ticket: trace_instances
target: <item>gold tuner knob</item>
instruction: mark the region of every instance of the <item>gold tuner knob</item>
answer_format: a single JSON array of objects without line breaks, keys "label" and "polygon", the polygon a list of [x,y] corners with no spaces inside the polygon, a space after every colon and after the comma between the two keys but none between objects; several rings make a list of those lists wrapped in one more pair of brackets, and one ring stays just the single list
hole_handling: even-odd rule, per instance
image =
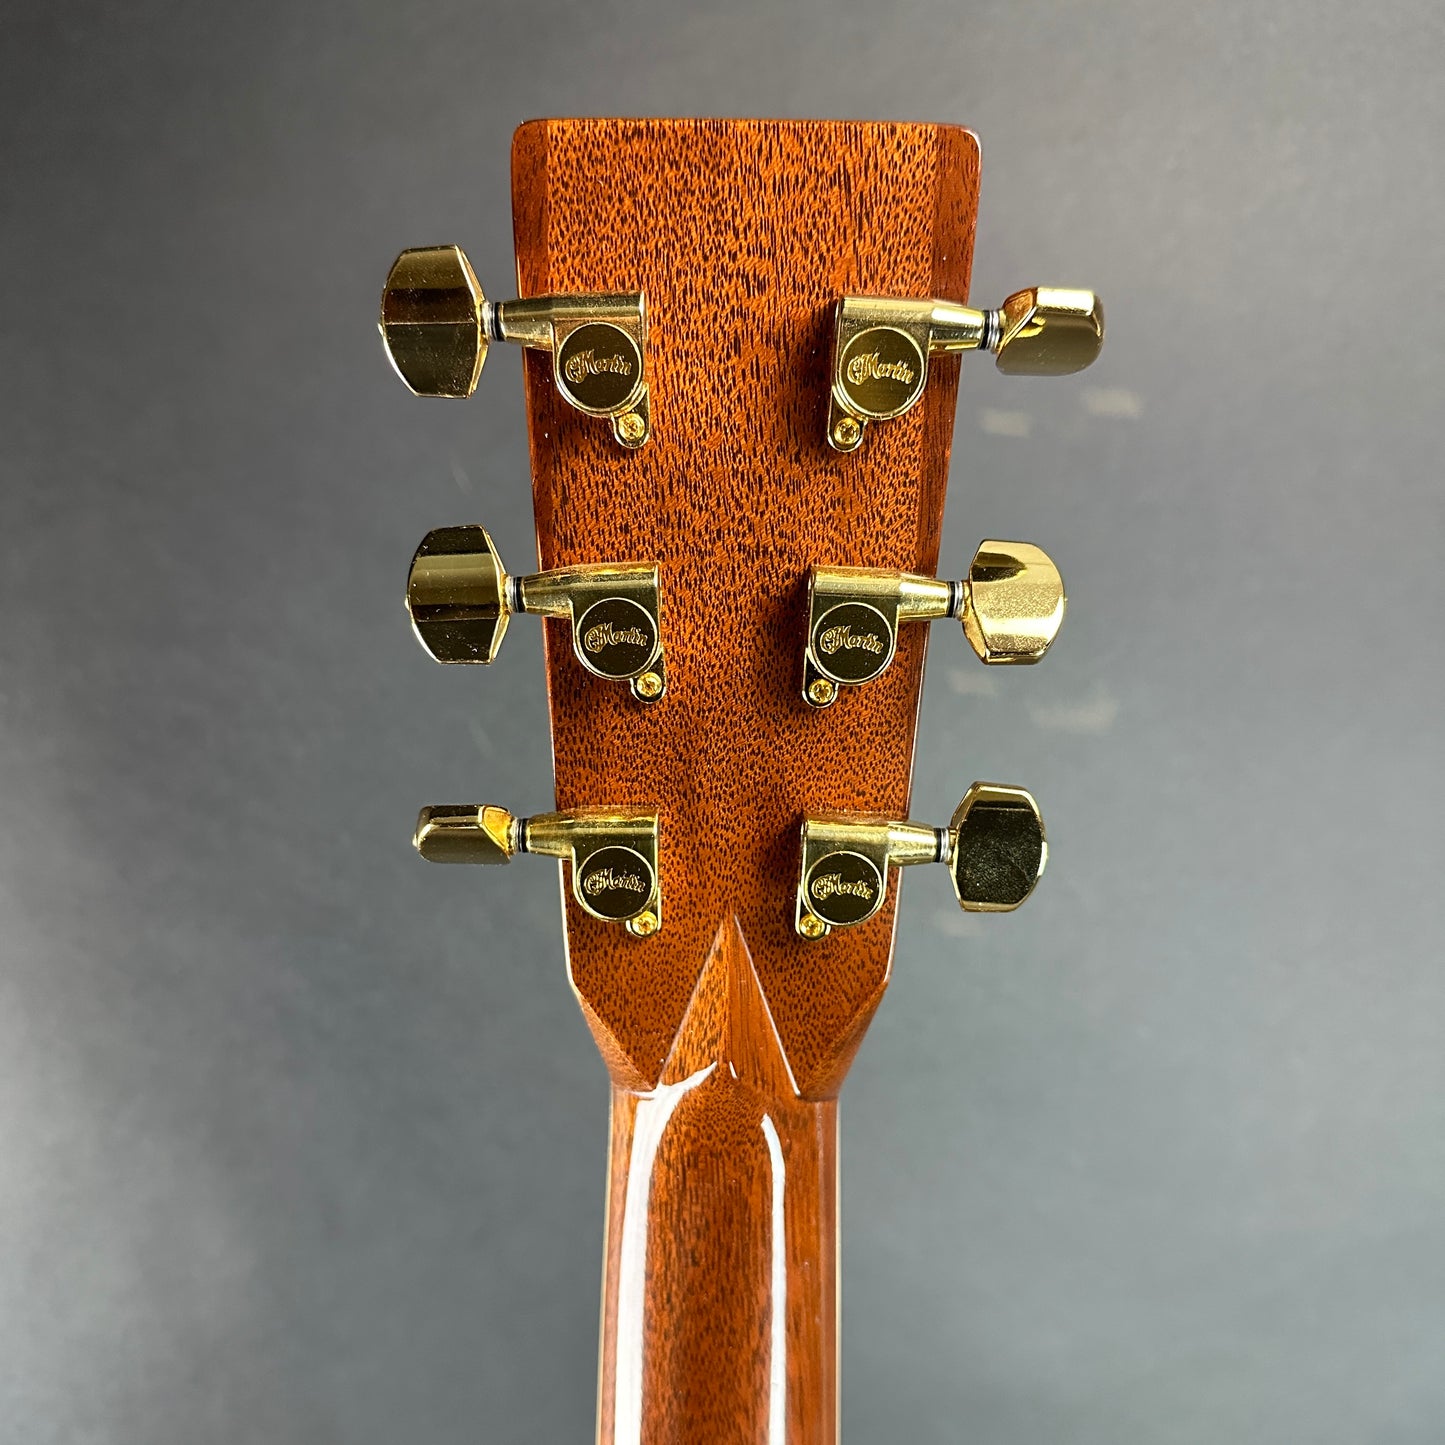
[{"label": "gold tuner knob", "polygon": [[1005,374],[1052,376],[1068,375],[1089,367],[1097,358],[1103,345],[1104,321],[1102,305],[1091,290],[1035,287],[1010,295],[998,312],[998,338],[992,347],[997,357],[997,369]]},{"label": "gold tuner knob", "polygon": [[486,354],[489,339],[482,317],[485,300],[466,254],[457,246],[410,249],[398,256],[387,278],[382,301],[380,326],[387,354],[401,379],[415,395],[440,397],[468,397],[474,392]]},{"label": "gold tuner knob", "polygon": [[1000,912],[1014,910],[1031,894],[1048,858],[1045,831],[1037,805],[1026,789],[974,782],[945,828],[851,814],[806,817],[802,825],[800,874],[795,897],[795,927],[800,936],[812,940],[823,938],[833,929],[864,924],[880,910],[886,896],[890,868],[937,862],[947,864],[960,907],[968,911]]},{"label": "gold tuner knob", "polygon": [[919,401],[926,385],[930,355],[976,350],[995,353],[1000,371],[1022,375],[1063,375],[1081,370],[1097,359],[1105,329],[1102,306],[1092,291],[1038,287],[1014,293],[997,310],[978,310],[942,300],[843,296],[835,311],[827,440],[836,451],[851,452],[860,447],[867,423],[901,417]]},{"label": "gold tuner knob", "polygon": [[896,653],[897,628],[901,623],[950,617],[959,619],[974,651],[988,665],[1028,664],[1040,660],[1060,630],[1066,607],[1065,589],[1057,567],[1042,549],[1024,542],[985,540],[978,548],[965,580],[955,582],[887,569],[815,567],[810,570],[808,631],[804,649],[803,699],[814,707],[831,706],[842,687],[863,685],[882,676]]},{"label": "gold tuner knob", "polygon": [[583,911],[600,921],[620,923],[635,937],[650,937],[661,928],[661,891],[658,873],[658,814],[604,809],[588,809],[520,818],[495,805],[437,805],[421,810],[413,841],[422,858],[441,863],[505,864],[521,852],[560,858],[569,866],[572,896]]},{"label": "gold tuner knob", "polygon": [[417,636],[425,650],[438,662],[488,664],[495,660],[512,614],[520,612],[565,619],[570,626],[574,655],[590,673],[606,680],[628,682],[634,696],[645,703],[659,700],[667,689],[662,645],[659,569],[650,563],[580,565],[521,577],[508,577],[489,533],[479,524],[435,529],[422,540],[410,567],[406,603]]},{"label": "gold tuner knob", "polygon": [[404,383],[418,396],[465,397],[474,392],[490,342],[505,341],[551,353],[554,383],[565,401],[585,415],[610,418],[615,439],[630,450],[642,446],[650,435],[649,391],[645,363],[647,325],[645,298],[641,292],[543,296],[502,302],[487,301],[464,252],[455,245],[404,250],[393,264],[383,291],[380,328],[389,358]]}]

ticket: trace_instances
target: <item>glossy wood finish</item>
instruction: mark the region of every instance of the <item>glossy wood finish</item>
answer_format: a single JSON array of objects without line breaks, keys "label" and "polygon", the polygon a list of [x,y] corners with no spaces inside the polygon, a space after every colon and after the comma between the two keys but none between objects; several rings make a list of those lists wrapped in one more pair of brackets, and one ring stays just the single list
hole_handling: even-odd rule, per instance
[{"label": "glossy wood finish", "polygon": [[978,175],[977,143],[961,128],[892,124],[571,120],[533,122],[517,131],[512,166],[520,295],[644,288],[649,306],[653,441],[631,454],[556,396],[545,356],[527,356],[527,387],[540,565],[655,559],[661,566],[670,692],[649,709],[576,667],[564,626],[546,624],[558,807],[619,803],[660,809],[664,930],[639,941],[565,903],[570,977],[614,1083],[599,1423],[604,1445],[829,1444],[837,1439],[836,1093],[889,978],[898,877],[885,908],[865,926],[806,944],[791,927],[801,816],[844,808],[907,816],[916,711],[928,628],[904,629],[894,667],[878,682],[817,713],[799,698],[806,570],[814,562],[935,572],[957,384],[957,360],[936,359],[925,401],[904,419],[871,429],[860,453],[839,457],[824,442],[831,305],[842,292],[966,298]]},{"label": "glossy wood finish", "polygon": [[604,1441],[834,1441],[837,1431],[837,1103],[799,1099],[743,938],[734,918],[720,928],[659,1083],[645,1093],[614,1086],[602,1340],[599,1438]]}]

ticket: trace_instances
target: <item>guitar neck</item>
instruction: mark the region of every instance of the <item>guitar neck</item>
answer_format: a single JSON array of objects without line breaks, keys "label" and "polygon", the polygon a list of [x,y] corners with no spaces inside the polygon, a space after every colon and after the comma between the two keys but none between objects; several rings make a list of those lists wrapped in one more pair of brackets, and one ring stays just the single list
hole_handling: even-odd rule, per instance
[{"label": "guitar neck", "polygon": [[599,1443],[737,1440],[832,1445],[838,1429],[837,1101],[798,1099],[755,972],[737,929],[722,931],[706,964],[661,1081],[647,1092],[613,1089],[599,1396]]}]

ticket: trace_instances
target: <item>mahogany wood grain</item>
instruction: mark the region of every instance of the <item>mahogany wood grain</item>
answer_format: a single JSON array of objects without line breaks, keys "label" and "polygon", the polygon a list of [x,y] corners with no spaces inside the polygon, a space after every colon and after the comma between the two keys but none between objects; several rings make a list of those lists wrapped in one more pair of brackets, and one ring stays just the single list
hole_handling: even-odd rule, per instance
[{"label": "mahogany wood grain", "polygon": [[928,628],[903,629],[896,661],[881,680],[815,712],[799,696],[806,570],[812,562],[936,571],[958,373],[956,360],[936,359],[924,401],[904,419],[872,428],[860,452],[840,457],[824,442],[831,309],[842,292],[966,299],[978,179],[978,145],[963,128],[914,124],[554,119],[525,124],[515,136],[512,181],[520,293],[645,290],[654,438],[633,454],[556,396],[546,356],[527,356],[527,393],[540,565],[655,559],[661,566],[669,693],[649,709],[576,667],[564,625],[546,624],[557,806],[628,804],[660,810],[664,929],[645,941],[587,917],[565,893],[569,975],[614,1083],[599,1415],[602,1445],[831,1445],[837,1439],[837,1091],[889,979],[898,878],[882,911],[866,925],[808,944],[792,928],[801,816],[843,808],[907,817],[917,707]]}]

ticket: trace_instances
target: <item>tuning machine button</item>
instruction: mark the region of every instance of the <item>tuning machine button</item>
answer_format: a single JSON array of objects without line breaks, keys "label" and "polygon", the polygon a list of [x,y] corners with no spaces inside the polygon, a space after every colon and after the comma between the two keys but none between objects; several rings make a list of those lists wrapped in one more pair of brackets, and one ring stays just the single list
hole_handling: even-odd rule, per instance
[{"label": "tuning machine button", "polygon": [[661,891],[658,873],[658,814],[591,808],[520,818],[495,805],[437,805],[421,810],[413,842],[422,857],[432,862],[494,865],[507,864],[519,853],[541,854],[569,862],[572,892],[579,906],[595,919],[622,924],[633,937],[648,938],[661,928]]},{"label": "tuning machine button", "polygon": [[389,272],[382,298],[380,327],[389,358],[402,380],[416,395],[464,398],[474,392],[490,342],[505,341],[551,352],[556,388],[570,405],[587,415],[610,418],[615,439],[630,450],[644,445],[650,434],[649,394],[645,360],[647,325],[644,293],[555,295],[500,302],[487,301],[464,252],[457,245],[413,249],[402,252]]},{"label": "tuning machine button", "polygon": [[801,867],[795,902],[795,928],[800,935],[810,940],[823,938],[833,929],[862,924],[879,912],[887,892],[889,868],[938,862],[947,864],[959,904],[965,911],[998,912],[1015,910],[1027,899],[1043,872],[1048,854],[1044,826],[1035,799],[1022,788],[976,782],[971,786],[945,829],[860,815],[809,816],[802,824]]},{"label": "tuning machine button", "polygon": [[666,678],[661,637],[659,569],[650,563],[580,565],[519,577],[508,577],[488,532],[479,524],[435,529],[424,538],[413,559],[408,579],[407,606],[417,637],[428,653],[438,662],[488,664],[497,657],[511,615],[521,612],[566,619],[571,627],[574,654],[587,670],[603,679],[628,682],[635,698],[654,703],[666,692]]},{"label": "tuning machine button", "polygon": [[895,655],[899,623],[957,617],[979,660],[991,665],[1028,664],[1040,660],[1061,628],[1067,600],[1059,570],[1041,548],[1022,542],[985,540],[978,548],[966,578],[956,582],[885,569],[814,567],[809,572],[808,631],[805,645],[803,697],[813,707],[827,707],[836,700],[840,687],[863,685],[883,675]]},{"label": "tuning machine button", "polygon": [[995,353],[999,371],[1020,375],[1063,375],[1081,370],[1097,359],[1105,331],[1102,307],[1092,291],[1038,287],[1012,294],[998,310],[978,310],[942,300],[843,296],[835,311],[827,440],[836,451],[851,452],[860,447],[867,423],[901,417],[919,401],[926,385],[930,354],[979,350]]}]

